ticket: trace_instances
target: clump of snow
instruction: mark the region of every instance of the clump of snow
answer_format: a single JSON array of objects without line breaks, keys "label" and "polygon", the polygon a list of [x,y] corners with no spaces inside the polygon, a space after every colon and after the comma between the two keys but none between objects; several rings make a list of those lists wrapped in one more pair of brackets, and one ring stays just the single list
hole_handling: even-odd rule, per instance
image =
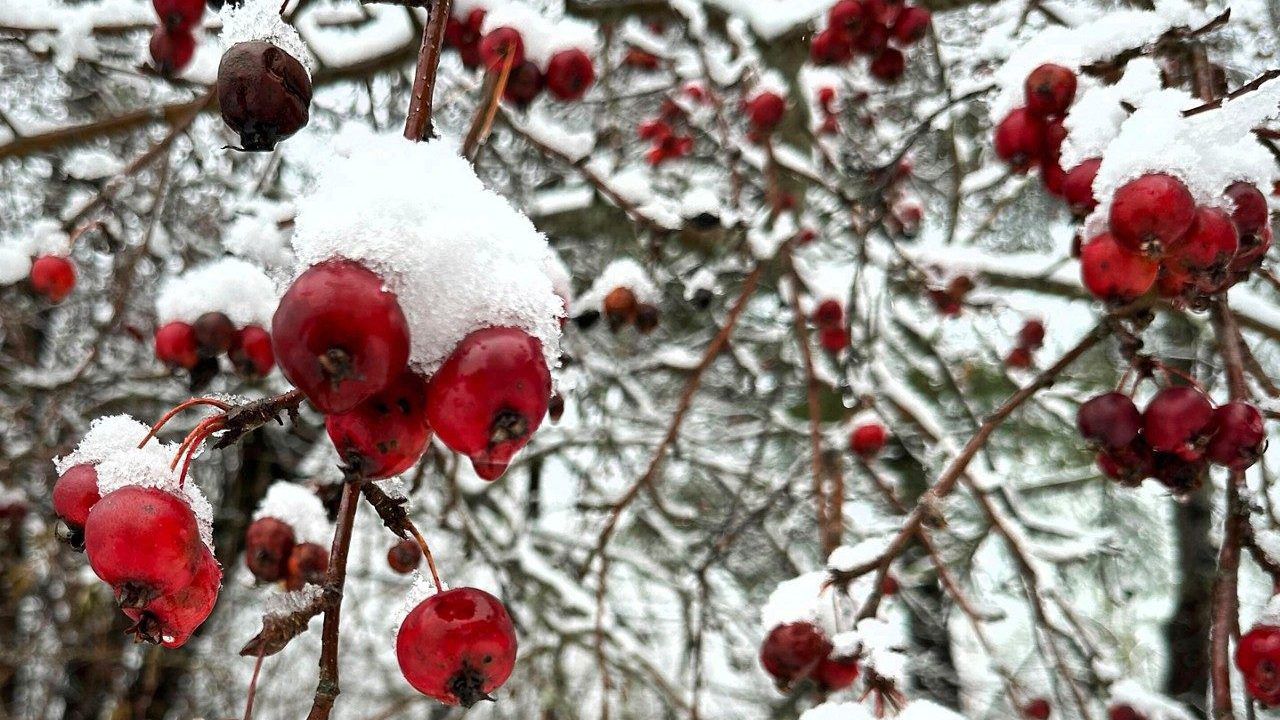
[{"label": "clump of snow", "polygon": [[1096,84],[1084,77],[1076,100],[1063,122],[1068,134],[1062,146],[1060,164],[1065,169],[1070,169],[1087,159],[1101,157],[1129,115],[1121,103],[1138,106],[1144,97],[1161,89],[1160,70],[1153,60],[1143,57],[1129,62],[1121,79],[1113,85]]},{"label": "clump of snow", "polygon": [[241,4],[227,3],[220,12],[222,31],[220,37],[224,50],[242,42],[262,41],[269,42],[300,61],[310,75],[312,68],[312,61],[306,45],[296,29],[284,21],[280,14],[280,4],[274,0],[245,0]]},{"label": "clump of snow", "polygon": [[[868,618],[859,621],[853,633],[861,647],[860,657],[863,666],[884,678],[895,681],[899,686],[905,685],[907,657],[905,653],[907,641],[899,625],[883,621],[877,618]],[[851,642],[852,638],[844,639],[844,643]]]},{"label": "clump of snow", "polygon": [[[391,614],[391,628],[394,635],[398,635],[399,630],[407,616],[418,606],[438,592],[433,580],[419,571],[414,571],[411,576],[413,582],[397,612]],[[444,590],[450,589],[447,583],[441,582]]]},{"label": "clump of snow", "polygon": [[799,720],[872,720],[873,716],[866,708],[859,704],[850,702],[839,703],[827,702],[809,709],[802,714]]},{"label": "clump of snow", "polygon": [[561,50],[579,49],[591,56],[598,56],[600,47],[599,34],[595,26],[587,22],[567,17],[556,19],[549,18],[531,6],[520,2],[491,2],[488,7],[481,33],[485,34],[502,27],[510,27],[520,32],[526,58],[536,64],[545,72],[552,57]]},{"label": "clump of snow", "polygon": [[1280,627],[1280,595],[1274,595],[1264,607],[1257,619],[1255,625],[1260,625],[1276,627]]},{"label": "clump of snow", "polygon": [[302,543],[314,543],[326,547],[332,539],[333,531],[322,503],[315,493],[298,484],[285,481],[277,481],[269,489],[253,516],[254,520],[268,517],[277,519],[287,524],[293,529],[296,541]]},{"label": "clump of snow", "polygon": [[789,212],[780,215],[771,227],[756,225],[748,229],[747,240],[754,256],[758,259],[765,259],[772,258],[785,243],[797,235],[798,229],[794,214]]},{"label": "clump of snow", "polygon": [[551,281],[554,292],[565,302],[566,308],[572,304],[573,296],[571,272],[557,253],[552,249],[548,254],[543,267],[543,271]]},{"label": "clump of snow", "polygon": [[64,163],[64,168],[68,175],[75,178],[85,180],[95,180],[110,177],[120,172],[124,166],[119,157],[102,149],[90,148],[75,151],[68,155]]},{"label": "clump of snow", "polygon": [[70,454],[54,459],[55,468],[60,476],[72,467],[83,464],[95,465],[124,450],[137,447],[150,431],[150,427],[127,415],[122,414],[97,418],[92,421],[88,430]]},{"label": "clump of snow", "polygon": [[882,536],[864,540],[852,546],[841,546],[832,551],[827,562],[828,569],[838,572],[848,572],[877,560],[882,557],[891,540],[890,536]]},{"label": "clump of snow", "polygon": [[685,281],[685,290],[684,295],[687,300],[692,299],[698,291],[705,290],[714,294],[718,291],[718,285],[715,273],[705,267],[701,267]]},{"label": "clump of snow", "polygon": [[7,241],[0,243],[0,285],[8,285],[22,280],[28,277],[32,266],[32,260],[30,254],[25,246],[17,242]]},{"label": "clump of snow", "polygon": [[898,720],[965,720],[963,715],[928,700],[919,699],[910,702],[898,715]]},{"label": "clump of snow", "polygon": [[704,214],[719,218],[721,214],[721,201],[714,191],[706,187],[698,187],[687,191],[681,201],[681,215],[688,220]]},{"label": "clump of snow", "polygon": [[1111,705],[1127,704],[1148,720],[1193,720],[1194,716],[1178,704],[1164,696],[1144,689],[1133,680],[1123,680],[1111,685]]},{"label": "clump of snow", "polygon": [[604,298],[616,288],[623,287],[630,289],[638,302],[657,305],[661,300],[661,292],[645,269],[635,260],[628,258],[622,258],[613,261],[601,272],[588,290],[575,302],[575,311],[579,313],[591,309],[602,311]]},{"label": "clump of snow", "polygon": [[548,266],[550,250],[543,235],[502,197],[486,188],[454,147],[442,141],[412,143],[397,134],[377,135],[355,128],[334,138],[335,157],[321,172],[314,191],[299,203],[293,246],[303,268],[336,256],[359,261],[381,275],[403,310],[411,331],[411,366],[426,375],[433,373],[469,333],[486,327],[515,326],[541,341],[549,369],[558,367],[562,303],[546,273],[531,270]]},{"label": "clump of snow", "polygon": [[277,592],[268,596],[264,603],[264,617],[286,617],[306,608],[323,596],[324,590],[321,586],[308,583],[298,590]]},{"label": "clump of snow", "polygon": [[193,322],[206,312],[222,312],[238,327],[254,324],[268,328],[279,300],[276,285],[260,267],[242,259],[231,257],[225,257],[193,268],[180,275],[169,278],[162,287],[156,299],[156,314],[161,324],[173,321]]},{"label": "clump of snow", "polygon": [[291,203],[276,203],[261,201],[250,205],[245,212],[234,219],[223,235],[222,244],[230,253],[267,267],[284,267],[293,265],[293,255],[289,245],[289,233],[282,226],[291,222],[297,212]]},{"label": "clump of snow", "polygon": [[596,136],[594,131],[589,129],[575,132],[566,128],[561,120],[550,116],[546,112],[536,109],[526,115],[523,121],[512,117],[511,122],[521,131],[534,139],[564,155],[570,162],[578,162],[590,155],[596,144]]}]

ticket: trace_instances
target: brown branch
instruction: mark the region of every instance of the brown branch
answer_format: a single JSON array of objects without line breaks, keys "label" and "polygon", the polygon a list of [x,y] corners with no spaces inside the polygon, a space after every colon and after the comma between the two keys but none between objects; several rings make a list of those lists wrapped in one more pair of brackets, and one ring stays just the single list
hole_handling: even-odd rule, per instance
[{"label": "brown branch", "polygon": [[485,103],[478,107],[462,147],[462,156],[473,163],[479,148],[488,137],[508,83],[515,57],[514,52],[508,52],[500,68],[495,74],[492,70],[486,73],[482,95]]},{"label": "brown branch", "polygon": [[347,559],[361,487],[366,481],[356,472],[345,477],[338,518],[338,523],[331,549],[324,593],[326,603],[321,652],[319,681],[308,720],[327,720],[340,690],[339,683],[339,637],[340,615],[345,583]]},{"label": "brown branch", "polygon": [[1272,80],[1280,77],[1280,69],[1273,69],[1265,72],[1250,82],[1223,96],[1193,108],[1183,111],[1182,116],[1189,117],[1219,108],[1227,102],[1260,89],[1263,85]]},{"label": "brown branch", "polygon": [[419,52],[409,109],[404,132],[406,138],[415,142],[435,138],[435,132],[432,121],[433,99],[439,62],[443,47],[446,27],[451,11],[451,0],[434,0],[429,13],[429,19],[423,31],[422,43]]}]

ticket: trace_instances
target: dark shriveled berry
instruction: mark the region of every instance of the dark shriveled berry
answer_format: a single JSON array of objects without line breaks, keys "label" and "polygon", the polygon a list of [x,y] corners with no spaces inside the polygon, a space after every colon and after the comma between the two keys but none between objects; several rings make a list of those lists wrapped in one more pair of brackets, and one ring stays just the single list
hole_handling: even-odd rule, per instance
[{"label": "dark shriveled berry", "polygon": [[399,574],[409,574],[418,567],[422,558],[421,550],[415,541],[406,539],[398,542],[389,549],[387,557],[388,563],[392,570]]},{"label": "dark shriveled berry", "polygon": [[273,44],[261,41],[237,43],[225,52],[219,65],[217,86],[220,110],[227,125],[241,137],[241,150],[270,152],[278,142],[291,136],[308,123],[312,88],[310,77],[300,61]]}]

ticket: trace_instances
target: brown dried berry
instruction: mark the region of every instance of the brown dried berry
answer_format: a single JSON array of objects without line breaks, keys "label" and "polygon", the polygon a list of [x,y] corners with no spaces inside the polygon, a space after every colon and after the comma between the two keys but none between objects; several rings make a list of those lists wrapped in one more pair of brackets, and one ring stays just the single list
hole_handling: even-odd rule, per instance
[{"label": "brown dried berry", "polygon": [[218,71],[218,98],[223,119],[229,127],[240,135],[242,149],[248,151],[272,151],[278,142],[292,135],[307,124],[312,91],[310,77],[301,62],[273,44],[261,40],[235,44],[223,54]]}]

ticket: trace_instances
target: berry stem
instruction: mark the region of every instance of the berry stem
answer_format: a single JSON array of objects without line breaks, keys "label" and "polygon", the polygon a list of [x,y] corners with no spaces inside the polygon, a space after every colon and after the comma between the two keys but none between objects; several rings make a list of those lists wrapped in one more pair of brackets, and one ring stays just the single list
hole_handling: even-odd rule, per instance
[{"label": "berry stem", "polygon": [[265,643],[260,649],[257,655],[254,668],[248,689],[243,720],[252,720],[254,703],[256,694],[256,690],[266,651]]},{"label": "berry stem", "polygon": [[439,576],[436,564],[432,553],[425,539],[413,523],[406,522],[407,529],[413,536],[420,548],[427,562],[437,592],[444,592],[444,588]]},{"label": "berry stem", "polygon": [[444,42],[446,27],[451,11],[451,0],[434,0],[429,11],[429,19],[424,29],[422,43],[420,48],[404,135],[407,139],[416,142],[434,138],[435,133],[432,121],[432,106],[438,66]]},{"label": "berry stem", "polygon": [[140,449],[158,433],[163,426],[179,413],[188,408],[198,406],[209,406],[216,407],[224,412],[230,409],[231,405],[223,401],[214,398],[203,397],[188,399],[170,410],[153,425],[148,433],[138,445]]}]

